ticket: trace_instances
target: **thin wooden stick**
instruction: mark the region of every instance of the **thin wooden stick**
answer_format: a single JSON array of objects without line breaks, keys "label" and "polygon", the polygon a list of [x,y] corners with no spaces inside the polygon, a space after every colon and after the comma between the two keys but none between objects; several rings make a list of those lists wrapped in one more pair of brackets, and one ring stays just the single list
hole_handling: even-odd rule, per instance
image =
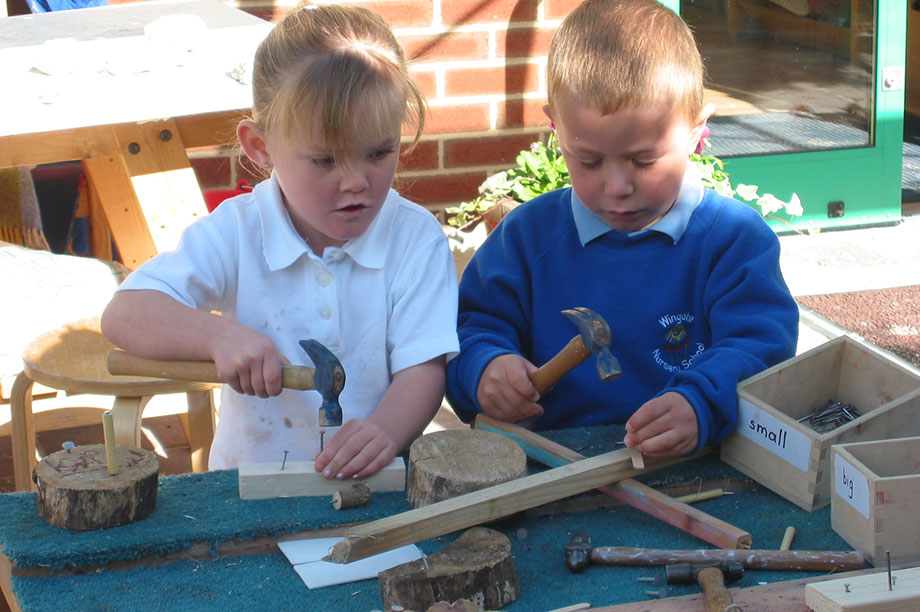
[{"label": "thin wooden stick", "polygon": [[[632,479],[626,479],[614,485],[597,487],[598,490],[720,548],[750,548],[752,544],[751,534]],[[474,427],[498,433],[511,438],[521,445],[528,457],[551,467],[556,467],[585,459],[582,455],[520,426],[499,421],[481,414],[475,418]]]},{"label": "thin wooden stick", "polygon": [[[361,525],[347,531],[344,539],[335,545],[331,554],[325,560],[340,563],[347,563],[401,546],[417,542],[510,515],[514,513],[636,475],[627,450],[622,449],[486,488],[410,511]],[[654,459],[651,469],[676,463],[686,458]]]},{"label": "thin wooden stick", "polygon": [[119,472],[115,443],[114,424],[112,411],[108,410],[103,413],[104,446],[105,450],[107,470],[109,475],[117,475]]}]

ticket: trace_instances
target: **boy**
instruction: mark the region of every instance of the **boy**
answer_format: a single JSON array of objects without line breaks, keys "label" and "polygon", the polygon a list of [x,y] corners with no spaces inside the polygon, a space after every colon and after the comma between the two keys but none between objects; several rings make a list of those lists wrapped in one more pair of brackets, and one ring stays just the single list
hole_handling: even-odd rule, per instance
[{"label": "boy", "polygon": [[[687,161],[699,142],[712,108],[703,106],[703,64],[689,28],[674,12],[653,0],[587,0],[568,16],[554,37],[548,60],[548,116],[553,123],[574,187],[548,193],[511,211],[479,250],[463,274],[460,290],[460,355],[448,364],[448,398],[464,420],[479,412],[508,422],[526,421],[537,430],[626,422],[625,444],[651,456],[682,456],[725,438],[737,424],[737,382],[795,354],[799,313],[779,270],[779,241],[754,209],[705,189]],[[612,382],[601,382],[590,361],[574,369],[540,397],[528,376],[560,350],[578,332],[559,312],[580,305],[604,316],[612,331],[612,351],[622,364],[623,376]]]}]

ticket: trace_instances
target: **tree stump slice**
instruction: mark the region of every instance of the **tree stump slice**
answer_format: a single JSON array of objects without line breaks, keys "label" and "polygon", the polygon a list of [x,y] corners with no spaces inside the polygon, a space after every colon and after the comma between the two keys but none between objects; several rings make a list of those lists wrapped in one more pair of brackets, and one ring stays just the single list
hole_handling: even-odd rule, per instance
[{"label": "tree stump slice", "polygon": [[121,446],[115,447],[119,474],[109,476],[107,469],[105,447],[100,444],[73,447],[70,451],[62,450],[45,457],[33,470],[33,479],[37,486],[38,513],[43,520],[56,527],[79,531],[104,528],[129,523],[145,518],[155,509],[159,466],[154,453],[143,449]]},{"label": "tree stump slice", "polygon": [[417,508],[509,481],[527,475],[526,455],[519,445],[505,436],[492,432],[474,429],[457,429],[436,432],[419,437],[411,446],[409,455],[407,497],[413,507]]},{"label": "tree stump slice", "polygon": [[427,568],[424,560],[417,560],[391,568],[380,573],[378,577],[385,609],[400,606],[407,610],[426,610],[437,602],[453,602],[459,599],[468,599],[484,609],[496,609],[504,607],[516,600],[520,593],[520,587],[509,540],[502,534],[489,528],[475,527],[465,532],[455,541],[427,558]]}]

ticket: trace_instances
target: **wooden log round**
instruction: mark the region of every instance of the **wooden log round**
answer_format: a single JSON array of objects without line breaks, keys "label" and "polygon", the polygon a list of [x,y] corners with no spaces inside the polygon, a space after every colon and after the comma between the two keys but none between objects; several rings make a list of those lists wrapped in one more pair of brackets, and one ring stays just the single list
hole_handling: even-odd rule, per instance
[{"label": "wooden log round", "polygon": [[455,429],[436,432],[419,437],[410,447],[407,481],[407,497],[413,507],[417,508],[506,482],[527,475],[526,455],[520,446],[513,441],[494,432],[472,429]]},{"label": "wooden log round", "polygon": [[337,510],[348,509],[363,506],[370,502],[371,498],[371,490],[365,483],[358,483],[349,487],[334,492],[332,496],[332,506]]},{"label": "wooden log round", "polygon": [[520,593],[520,587],[510,543],[507,537],[491,528],[475,527],[463,533],[458,539],[427,558],[406,563],[381,572],[378,577],[385,609],[391,610],[395,605],[407,610],[426,610],[438,601],[454,602],[459,599],[467,599],[487,610],[503,608],[517,599]]},{"label": "wooden log round", "polygon": [[95,444],[75,447],[51,454],[38,463],[33,472],[33,479],[37,486],[38,513],[43,520],[56,527],[78,531],[104,528],[129,523],[145,518],[155,509],[159,466],[154,453],[143,449],[121,446],[115,447],[119,474],[108,474],[105,445]]}]

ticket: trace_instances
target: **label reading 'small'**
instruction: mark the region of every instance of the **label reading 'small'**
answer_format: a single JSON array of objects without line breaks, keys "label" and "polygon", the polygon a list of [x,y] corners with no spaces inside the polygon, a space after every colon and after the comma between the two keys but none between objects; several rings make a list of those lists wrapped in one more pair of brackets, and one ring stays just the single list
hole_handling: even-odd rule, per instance
[{"label": "label reading 'small'", "polygon": [[792,428],[787,424],[759,408],[743,398],[739,398],[738,433],[754,442],[802,471],[808,472],[811,445],[811,441],[805,434]]}]

